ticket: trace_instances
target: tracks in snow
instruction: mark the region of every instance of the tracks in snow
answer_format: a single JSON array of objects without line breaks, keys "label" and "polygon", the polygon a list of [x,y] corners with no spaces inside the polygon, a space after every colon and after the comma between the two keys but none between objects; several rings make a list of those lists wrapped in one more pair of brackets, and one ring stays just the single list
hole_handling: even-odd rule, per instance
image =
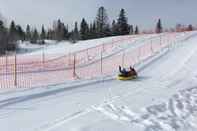
[{"label": "tracks in snow", "polygon": [[144,127],[144,131],[164,131],[191,130],[196,130],[197,128],[195,121],[191,121],[197,117],[197,88],[192,88],[190,89],[184,90],[173,96],[169,101],[154,105],[145,108],[143,112],[138,114],[132,112],[128,107],[124,106],[119,107],[112,104],[108,104],[104,106],[95,108],[97,111],[105,115],[114,120],[126,122],[130,124],[136,124],[141,126]]}]

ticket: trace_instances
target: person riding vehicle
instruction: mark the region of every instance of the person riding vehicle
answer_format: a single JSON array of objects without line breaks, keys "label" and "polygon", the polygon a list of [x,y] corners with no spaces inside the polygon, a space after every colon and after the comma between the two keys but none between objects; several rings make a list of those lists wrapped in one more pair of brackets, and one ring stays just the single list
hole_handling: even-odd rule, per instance
[{"label": "person riding vehicle", "polygon": [[131,74],[137,76],[137,73],[135,69],[130,66],[130,70]]},{"label": "person riding vehicle", "polygon": [[133,79],[137,77],[137,73],[135,69],[130,66],[130,70],[128,72],[124,67],[122,70],[121,66],[119,66],[119,70],[120,74],[118,75],[118,79],[121,80],[128,80]]},{"label": "person riding vehicle", "polygon": [[128,70],[127,72],[125,68],[122,69],[120,65],[119,67],[119,72],[124,75],[127,75],[128,74]]}]

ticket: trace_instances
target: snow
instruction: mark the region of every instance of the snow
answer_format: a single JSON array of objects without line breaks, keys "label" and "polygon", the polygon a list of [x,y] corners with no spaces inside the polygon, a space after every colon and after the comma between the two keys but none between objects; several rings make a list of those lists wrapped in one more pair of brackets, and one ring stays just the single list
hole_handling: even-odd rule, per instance
[{"label": "snow", "polygon": [[[19,44],[19,54],[21,49],[21,53],[23,50],[27,50],[26,51],[24,55],[31,55],[42,54],[43,50],[46,54],[53,54],[58,55],[56,54],[62,55],[67,54],[78,51],[85,49],[90,48],[103,44],[107,44],[120,39],[128,37],[128,36],[121,36],[117,37],[112,37],[96,39],[83,41],[79,41],[75,44],[71,43],[68,41],[61,41],[61,42],[50,40],[46,40],[46,44],[45,45],[41,45],[31,44],[28,42],[26,42]],[[141,37],[150,37],[154,35],[152,35],[146,36],[142,35]],[[134,38],[135,38],[135,36],[131,36]],[[139,37],[136,38],[139,39]]]},{"label": "snow", "polygon": [[54,56],[58,58],[59,57],[70,54],[85,50],[93,48],[98,46],[105,45],[107,46],[108,45],[115,43],[116,47],[115,45],[114,49],[120,48],[117,46],[119,46],[125,47],[132,43],[134,43],[138,41],[141,41],[151,39],[152,37],[156,37],[159,35],[157,34],[152,34],[150,35],[134,35],[130,36],[130,35],[123,36],[111,37],[96,39],[83,41],[79,41],[75,44],[71,43],[68,41],[61,41],[61,42],[50,40],[46,40],[45,42],[47,43],[44,45],[40,45],[32,44],[28,42],[27,41],[19,44],[19,48],[18,53],[20,56],[28,57],[26,56],[34,56],[38,55],[42,56],[43,54],[44,53],[48,60],[51,56],[53,58]]},{"label": "snow", "polygon": [[114,80],[115,76],[111,76],[104,78],[99,78],[91,80],[86,80],[68,81],[67,83],[49,87],[25,89],[5,90],[0,90],[0,128],[5,131],[78,131],[117,131],[121,130],[128,131],[196,131],[197,129],[197,70],[194,69],[197,67],[197,44],[197,32],[192,32],[190,38],[180,41],[172,46],[164,49],[148,59],[136,65],[136,67],[139,73],[139,79],[131,81],[122,81]]}]

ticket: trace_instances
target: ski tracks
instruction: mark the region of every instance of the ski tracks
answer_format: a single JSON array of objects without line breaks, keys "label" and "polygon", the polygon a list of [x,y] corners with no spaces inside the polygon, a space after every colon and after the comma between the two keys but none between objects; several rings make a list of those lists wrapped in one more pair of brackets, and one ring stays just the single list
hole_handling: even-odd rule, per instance
[{"label": "ski tracks", "polygon": [[162,103],[150,106],[143,109],[141,111],[139,114],[132,112],[128,107],[124,106],[117,106],[112,104],[108,104],[104,106],[100,107],[95,107],[94,109],[103,114],[109,117],[110,119],[123,122],[126,122],[130,124],[136,124],[140,125],[144,127],[144,131],[166,131],[189,130],[193,130],[197,129],[197,126],[195,122],[189,121],[189,119],[195,119],[197,116],[197,88],[193,88],[181,91],[177,94],[176,94],[166,102],[162,102]]}]

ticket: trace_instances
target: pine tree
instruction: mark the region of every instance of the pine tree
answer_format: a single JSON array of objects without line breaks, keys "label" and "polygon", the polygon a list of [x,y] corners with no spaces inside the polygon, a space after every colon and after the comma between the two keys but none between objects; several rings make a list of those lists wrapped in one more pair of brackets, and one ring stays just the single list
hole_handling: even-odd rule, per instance
[{"label": "pine tree", "polygon": [[111,36],[112,34],[112,32],[109,24],[108,23],[104,29],[104,36],[106,37],[107,36]]},{"label": "pine tree", "polygon": [[117,23],[118,25],[119,35],[125,35],[129,34],[129,30],[128,19],[126,16],[126,13],[124,9],[121,9]]},{"label": "pine tree", "polygon": [[20,25],[16,25],[17,39],[17,40],[21,40],[24,41],[25,39],[25,33]]},{"label": "pine tree", "polygon": [[74,31],[73,29],[70,33],[70,42],[72,43],[76,43],[75,34],[74,35]]},{"label": "pine tree", "polygon": [[8,41],[7,48],[8,51],[12,51],[16,49],[17,45],[17,42],[18,38],[17,33],[16,26],[14,21],[12,21],[10,25],[8,37]]},{"label": "pine tree", "polygon": [[111,28],[112,32],[112,35],[115,35],[116,33],[116,21],[114,19],[112,22],[112,30]]},{"label": "pine tree", "polygon": [[93,35],[92,33],[92,39],[99,37],[97,35],[97,31],[96,22],[94,20],[92,30]]},{"label": "pine tree", "polygon": [[45,44],[46,35],[46,31],[45,30],[44,25],[42,25],[41,34],[40,33],[41,44]]},{"label": "pine tree", "polygon": [[37,44],[36,43],[38,42],[39,36],[37,29],[34,29],[33,34],[31,39],[31,43]]},{"label": "pine tree", "polygon": [[111,28],[112,32],[112,35],[115,36],[119,35],[119,30],[118,25],[115,20],[113,20],[112,25],[112,30]]},{"label": "pine tree", "polygon": [[135,34],[139,34],[139,30],[137,25],[135,28]]},{"label": "pine tree", "polygon": [[4,23],[1,19],[0,22],[0,31],[5,31],[6,29],[4,25]]},{"label": "pine tree", "polygon": [[64,26],[65,28],[64,23],[62,23],[60,19],[56,22],[55,20],[54,25],[54,34],[53,38],[56,40],[60,41],[65,39],[65,37],[64,34],[65,36],[64,29],[65,29]]},{"label": "pine tree", "polygon": [[132,35],[134,34],[133,24],[132,26],[131,24],[129,28],[130,32],[129,34]]},{"label": "pine tree", "polygon": [[186,30],[190,31],[193,31],[193,27],[190,23],[190,25],[188,25],[188,29]]},{"label": "pine tree", "polygon": [[97,15],[96,20],[97,27],[98,37],[102,37],[106,36],[107,33],[104,31],[107,31],[109,26],[108,21],[108,16],[105,8],[103,6],[99,8],[98,11]]},{"label": "pine tree", "polygon": [[62,25],[62,21],[61,23],[60,18],[57,23],[56,36],[57,40],[60,41],[63,39]]},{"label": "pine tree", "polygon": [[55,34],[54,30],[50,29],[47,31],[47,33],[46,38],[52,40],[56,39],[54,37],[55,35],[53,34]]},{"label": "pine tree", "polygon": [[9,32],[9,38],[10,42],[13,42],[17,40],[17,33],[16,26],[14,21],[12,21],[10,25]]},{"label": "pine tree", "polygon": [[41,36],[40,34],[41,40],[45,40],[46,38],[46,32],[44,26],[45,25],[42,25]]},{"label": "pine tree", "polygon": [[75,27],[73,32],[73,36],[72,40],[73,38],[73,43],[74,43],[78,42],[76,41],[79,40],[80,36],[79,35],[78,27],[78,23],[76,22],[75,22]]},{"label": "pine tree", "polygon": [[94,37],[93,24],[91,23],[90,22],[88,34],[88,39],[93,39]]},{"label": "pine tree", "polygon": [[[85,19],[83,18],[81,22],[80,29],[80,35],[82,40],[87,40],[88,39],[88,35],[89,29],[88,25]],[[92,28],[92,30],[93,30],[93,29]]]},{"label": "pine tree", "polygon": [[63,23],[62,27],[63,25],[62,29],[63,27],[62,31],[63,29],[63,39],[67,39],[68,40],[69,39],[68,36],[69,38],[68,33],[68,26],[66,27]]},{"label": "pine tree", "polygon": [[26,34],[25,39],[29,41],[30,41],[31,37],[31,30],[30,25],[27,25],[26,28]]},{"label": "pine tree", "polygon": [[159,19],[156,26],[156,33],[162,33],[163,31],[161,20],[162,19]]},{"label": "pine tree", "polygon": [[4,54],[7,49],[6,50],[7,44],[8,41],[7,40],[7,30],[5,26],[4,27],[4,23],[1,19],[0,21],[0,54]]}]

